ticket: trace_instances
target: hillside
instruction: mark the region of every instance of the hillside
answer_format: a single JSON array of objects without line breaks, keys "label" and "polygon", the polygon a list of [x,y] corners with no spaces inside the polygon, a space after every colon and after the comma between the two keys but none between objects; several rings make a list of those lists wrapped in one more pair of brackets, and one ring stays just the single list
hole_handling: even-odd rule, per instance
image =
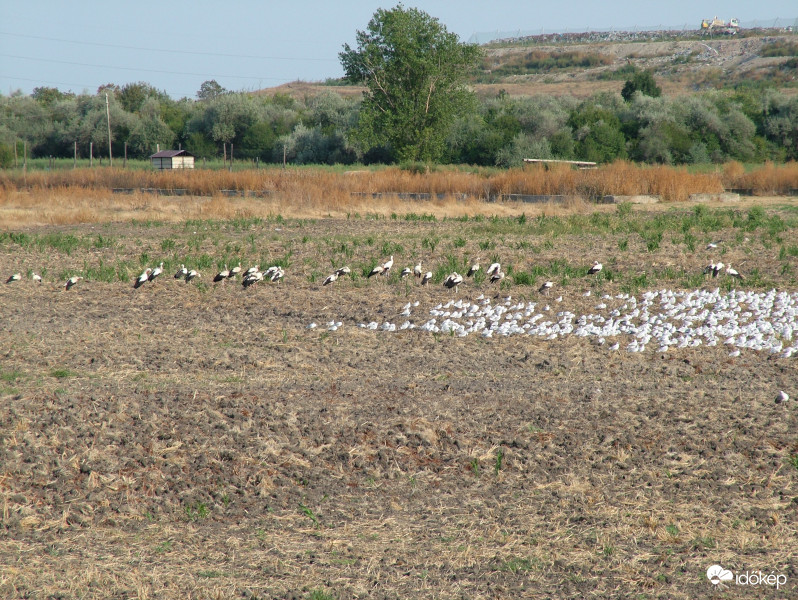
[{"label": "hillside", "polygon": [[[771,82],[787,93],[798,93],[796,57],[798,53],[798,35],[780,30],[770,30],[746,35],[713,37],[681,36],[642,39],[640,34],[625,36],[617,33],[604,37],[594,34],[572,34],[568,36],[539,36],[509,40],[486,45],[482,72],[475,78],[474,87],[480,96],[494,96],[502,90],[512,96],[539,94],[584,97],[603,91],[621,91],[629,69],[652,70],[658,83],[666,95],[676,95],[737,84],[741,82]],[[331,89],[345,96],[357,96],[363,89],[356,86],[333,86],[302,82],[294,82],[260,91],[267,94],[282,93],[301,98]],[[784,56],[771,56],[780,53]]]}]

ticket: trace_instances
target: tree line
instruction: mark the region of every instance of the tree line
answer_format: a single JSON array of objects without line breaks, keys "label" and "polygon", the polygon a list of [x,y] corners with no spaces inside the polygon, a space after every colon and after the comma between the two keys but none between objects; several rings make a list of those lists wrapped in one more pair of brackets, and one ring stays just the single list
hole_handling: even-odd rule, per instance
[{"label": "tree line", "polygon": [[[230,92],[214,81],[203,82],[196,99],[175,100],[145,82],[101,86],[94,95],[65,93],[55,88],[37,87],[31,95],[0,95],[0,166],[9,167],[24,144],[30,157],[73,157],[87,157],[91,145],[95,156],[108,155],[108,124],[110,120],[113,155],[144,159],[160,149],[183,148],[198,157],[216,158],[233,148],[235,158],[269,163],[316,164],[366,164],[416,161],[508,167],[521,165],[524,157],[609,162],[620,158],[659,165],[798,160],[798,96],[755,87],[705,92],[679,97],[663,97],[650,72],[633,72],[620,93],[599,93],[587,99],[547,96],[511,97],[502,90],[495,97],[478,99],[468,85],[470,75],[480,59],[479,47],[459,43],[458,38],[425,12],[399,7],[377,11],[365,31],[358,31],[356,49],[345,45],[339,56],[348,82],[363,84],[365,91],[361,99],[346,98],[330,90],[302,100],[288,96]],[[106,111],[106,93],[109,99],[110,119]]]}]

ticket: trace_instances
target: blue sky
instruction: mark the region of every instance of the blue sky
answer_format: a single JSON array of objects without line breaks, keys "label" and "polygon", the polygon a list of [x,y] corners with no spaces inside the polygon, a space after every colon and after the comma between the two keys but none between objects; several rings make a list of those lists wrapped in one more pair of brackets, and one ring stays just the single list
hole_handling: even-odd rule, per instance
[{"label": "blue sky", "polygon": [[[364,30],[377,8],[391,8],[398,3],[351,0],[259,2],[252,0],[158,2],[151,0],[124,2],[33,0],[0,0],[0,93],[5,95],[19,90],[28,95],[36,86],[56,87],[63,91],[94,93],[100,85],[144,81],[176,98],[195,96],[203,81],[214,79],[230,91],[254,90],[298,80],[317,81],[342,76],[338,55],[344,43],[354,44],[356,30]],[[647,2],[623,0],[608,2],[573,0],[567,2],[462,0],[449,2],[430,0],[402,3],[429,13],[466,42],[476,33],[496,32],[583,31],[589,29],[620,29],[661,25],[697,28],[704,17],[739,18],[743,23],[779,19],[793,23],[798,16],[796,0],[779,0],[755,2],[736,0]]]}]

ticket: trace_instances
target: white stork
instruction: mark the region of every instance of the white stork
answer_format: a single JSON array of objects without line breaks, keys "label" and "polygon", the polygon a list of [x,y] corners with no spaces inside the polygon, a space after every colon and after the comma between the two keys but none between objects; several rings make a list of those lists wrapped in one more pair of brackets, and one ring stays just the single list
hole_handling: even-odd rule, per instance
[{"label": "white stork", "polygon": [[241,262],[239,261],[238,265],[229,270],[229,274],[228,277],[231,278],[235,277],[237,275],[242,272]]},{"label": "white stork", "polygon": [[10,283],[21,280],[22,276],[21,277],[21,273],[17,273],[13,274],[9,277],[8,278],[5,283]]},{"label": "white stork", "polygon": [[446,279],[442,284],[449,289],[454,288],[457,293],[458,286],[464,281],[464,277],[456,272],[452,272]]},{"label": "white stork", "polygon": [[468,271],[466,276],[470,278],[471,277],[472,277],[478,272],[480,268],[479,259],[477,259],[470,267]]},{"label": "white stork", "polygon": [[339,271],[336,271],[331,274],[323,281],[322,286],[325,286],[335,282],[338,278],[339,277],[338,272]]},{"label": "white stork", "polygon": [[725,265],[721,262],[717,262],[719,263],[715,264],[713,270],[712,269],[712,274],[713,278],[717,277],[718,275],[723,269]]},{"label": "white stork", "polygon": [[382,274],[384,270],[384,266],[382,265],[376,265],[371,271],[368,276],[369,279],[373,276],[377,275]]},{"label": "white stork", "polygon": [[713,278],[716,274],[715,273],[716,264],[713,262],[706,266],[703,270],[703,274],[706,275],[713,274]]},{"label": "white stork", "polygon": [[187,283],[198,277],[201,277],[201,274],[197,271],[193,269],[188,271],[188,272],[185,276],[185,280]]},{"label": "white stork", "polygon": [[549,290],[554,286],[553,282],[549,281],[547,281],[542,284],[538,290],[539,294],[540,293],[548,294]]},{"label": "white stork", "polygon": [[499,269],[500,270],[494,270],[490,278],[490,283],[492,283],[501,282],[505,277],[505,273]]},{"label": "white stork", "polygon": [[41,284],[42,282],[42,277],[39,275],[35,273],[32,273],[31,275],[31,279],[35,282]]},{"label": "white stork", "polygon": [[598,261],[594,261],[592,266],[589,269],[587,273],[589,275],[596,275],[603,269],[603,265],[599,262]]},{"label": "white stork", "polygon": [[278,282],[284,278],[285,271],[280,267],[278,265],[273,272],[270,279],[273,282]]},{"label": "white stork", "polygon": [[433,273],[429,271],[425,273],[421,279],[420,285],[424,286],[425,285],[432,279],[433,275]]},{"label": "white stork", "polygon": [[149,281],[152,282],[160,275],[163,273],[163,262],[161,262],[158,266],[153,269],[152,270],[149,276]]},{"label": "white stork", "polygon": [[496,262],[497,263],[492,263],[488,268],[486,272],[487,276],[491,276],[495,273],[501,270],[501,266],[500,263]]},{"label": "white stork", "polygon": [[244,271],[243,276],[244,277],[246,277],[258,272],[259,272],[259,265],[254,265],[256,266],[250,267]]},{"label": "white stork", "polygon": [[256,271],[249,275],[242,278],[242,287],[246,288],[262,280],[264,276],[262,272]]},{"label": "white stork", "polygon": [[134,289],[137,289],[146,283],[149,279],[152,269],[148,267],[145,271],[140,274],[134,283]]},{"label": "white stork", "polygon": [[722,243],[720,240],[718,241],[707,243],[706,250],[710,250],[715,249]]},{"label": "white stork", "polygon": [[415,266],[413,272],[414,276],[417,278],[421,278],[423,274],[422,267],[422,263],[420,260]]},{"label": "white stork", "polygon": [[351,273],[351,270],[347,265],[336,270],[335,274],[339,277]]},{"label": "white stork", "polygon": [[740,280],[744,280],[744,277],[735,269],[734,269],[730,264],[726,266],[726,274],[732,277],[736,278]]},{"label": "white stork", "polygon": [[185,278],[188,273],[188,271],[184,264],[181,264],[181,266],[179,270],[175,273],[174,278],[177,279]]},{"label": "white stork", "polygon": [[230,277],[230,272],[225,264],[225,268],[221,271],[214,277],[213,281],[216,282],[224,281]]},{"label": "white stork", "polygon": [[410,275],[411,275],[413,271],[409,267],[405,267],[402,271],[401,274],[401,278],[404,279]]},{"label": "white stork", "polygon": [[80,280],[84,278],[80,276],[73,276],[66,280],[66,281],[64,285],[65,290],[68,290],[78,283],[79,279]]}]

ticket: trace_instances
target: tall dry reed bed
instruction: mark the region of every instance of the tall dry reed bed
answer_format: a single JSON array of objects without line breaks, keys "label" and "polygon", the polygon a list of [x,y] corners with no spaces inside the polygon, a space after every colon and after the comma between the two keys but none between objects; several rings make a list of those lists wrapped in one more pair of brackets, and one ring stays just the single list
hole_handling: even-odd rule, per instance
[{"label": "tall dry reed bed", "polygon": [[533,166],[505,171],[437,169],[425,173],[392,167],[375,170],[361,170],[341,173],[322,168],[280,168],[254,169],[234,172],[202,169],[172,172],[141,171],[107,167],[46,172],[0,172],[0,193],[23,189],[32,191],[76,188],[88,190],[108,190],[114,188],[138,188],[183,189],[188,195],[211,196],[223,190],[249,190],[290,197],[295,201],[317,203],[324,199],[332,204],[347,203],[351,193],[421,193],[466,196],[484,200],[507,194],[564,195],[594,198],[606,195],[658,195],[665,201],[683,201],[694,193],[718,193],[731,188],[746,188],[759,195],[789,194],[798,187],[798,162],[779,165],[769,163],[747,171],[740,163],[729,163],[711,172],[697,173],[682,167],[640,165],[622,160],[590,170],[576,170],[567,165]]}]

